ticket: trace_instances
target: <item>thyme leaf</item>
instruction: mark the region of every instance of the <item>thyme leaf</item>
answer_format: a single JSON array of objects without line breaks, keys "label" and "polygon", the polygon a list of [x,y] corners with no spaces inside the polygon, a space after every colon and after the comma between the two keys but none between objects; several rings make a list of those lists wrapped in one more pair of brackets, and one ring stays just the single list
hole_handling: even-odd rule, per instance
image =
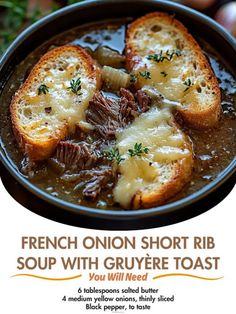
[{"label": "thyme leaf", "polygon": [[134,74],[130,74],[130,83],[136,83],[137,79],[137,76]]},{"label": "thyme leaf", "polygon": [[148,61],[149,60],[152,60],[158,63],[161,62],[163,62],[165,60],[170,61],[172,60],[174,56],[176,56],[178,57],[182,55],[182,52],[180,50],[176,49],[171,51],[167,50],[166,52],[163,52],[163,50],[159,51],[161,52],[157,54],[151,54],[147,56]]},{"label": "thyme leaf", "polygon": [[126,159],[122,158],[118,148],[117,147],[113,147],[112,149],[108,151],[104,151],[103,153],[104,157],[105,157],[109,160],[111,161],[115,160],[117,164],[120,164],[121,160],[122,161]]},{"label": "thyme leaf", "polygon": [[135,142],[134,147],[133,149],[129,149],[128,152],[128,153],[131,157],[135,156],[139,156],[140,157],[143,153],[147,154],[149,150],[150,149],[146,147],[142,147],[142,143],[136,143]]},{"label": "thyme leaf", "polygon": [[38,87],[38,95],[45,94],[46,96],[47,92],[49,92],[49,88],[46,86],[48,85],[42,84]]},{"label": "thyme leaf", "polygon": [[146,79],[151,79],[151,73],[149,71],[145,71],[143,72],[139,72],[140,76],[144,77]]},{"label": "thyme leaf", "polygon": [[77,78],[79,79],[72,79],[70,82],[70,87],[67,88],[69,89],[74,93],[77,95],[81,95],[83,94],[78,92],[81,91],[81,78]]},{"label": "thyme leaf", "polygon": [[161,71],[163,72],[160,72],[163,77],[166,77],[168,75],[165,71]]},{"label": "thyme leaf", "polygon": [[183,84],[187,86],[184,91],[185,92],[192,86],[194,85],[190,78],[189,78],[185,80]]}]

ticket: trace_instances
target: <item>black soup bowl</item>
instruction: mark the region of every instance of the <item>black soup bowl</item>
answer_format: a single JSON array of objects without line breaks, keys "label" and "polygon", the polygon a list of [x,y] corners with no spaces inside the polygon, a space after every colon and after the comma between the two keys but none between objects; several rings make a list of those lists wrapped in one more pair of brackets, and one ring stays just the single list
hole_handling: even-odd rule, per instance
[{"label": "black soup bowl", "polygon": [[[62,200],[47,193],[26,179],[19,171],[9,156],[4,144],[4,139],[0,138],[1,177],[6,189],[19,201],[29,209],[44,217],[67,224],[88,228],[110,230],[128,230],[158,227],[175,223],[191,218],[204,212],[219,203],[232,189],[235,183],[236,160],[235,159],[211,182],[193,194],[168,204],[149,209],[133,210],[104,210],[82,206]],[[211,19],[204,15],[186,7],[167,1],[143,0],[102,0],[100,1],[87,1],[66,7],[42,19],[28,28],[18,36],[3,56],[0,65],[0,92],[2,93],[15,67],[33,51],[49,39],[61,33],[84,24],[98,21],[129,17],[136,18],[149,12],[160,11],[172,14],[184,24],[194,36],[196,35],[202,38],[208,43],[222,56],[231,72],[236,76],[236,42],[224,29]],[[9,116],[9,110],[5,109],[4,115]],[[2,135],[2,123],[0,123],[0,131]],[[19,194],[24,196],[19,198]],[[16,186],[15,190],[11,187]]]}]

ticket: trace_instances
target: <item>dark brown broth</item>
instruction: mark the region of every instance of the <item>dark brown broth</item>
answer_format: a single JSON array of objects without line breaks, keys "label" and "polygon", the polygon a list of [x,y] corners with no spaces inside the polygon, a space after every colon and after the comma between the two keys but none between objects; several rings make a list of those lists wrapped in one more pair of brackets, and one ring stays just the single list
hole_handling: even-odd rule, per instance
[{"label": "dark brown broth", "polygon": [[[221,120],[217,128],[204,131],[200,131],[184,128],[184,131],[189,135],[193,142],[194,147],[195,159],[194,169],[191,182],[173,199],[175,200],[187,196],[200,189],[218,176],[235,157],[236,147],[236,83],[235,79],[225,67],[216,52],[207,44],[200,39],[201,46],[207,55],[218,79],[220,84],[222,95],[222,104],[223,112]],[[46,51],[56,46],[67,44],[74,44],[89,48],[93,50],[99,45],[104,45],[122,53],[124,48],[125,24],[128,22],[126,21],[109,22],[85,26],[77,28],[62,34],[47,42],[32,53],[20,64],[16,68],[5,88],[1,97],[0,117],[2,126],[1,129],[1,140],[7,154],[14,165],[19,169],[23,158],[23,156],[19,151],[17,144],[12,133],[10,115],[5,113],[9,111],[9,104],[12,96],[27,76],[31,68]],[[75,183],[66,183],[61,180],[58,174],[49,167],[42,167],[31,181],[40,188],[52,195],[70,202],[87,206],[108,209],[120,209],[117,206],[113,207],[112,191],[109,187],[101,193],[98,200],[94,201],[87,201],[83,199],[82,194],[80,190],[74,190]]]}]

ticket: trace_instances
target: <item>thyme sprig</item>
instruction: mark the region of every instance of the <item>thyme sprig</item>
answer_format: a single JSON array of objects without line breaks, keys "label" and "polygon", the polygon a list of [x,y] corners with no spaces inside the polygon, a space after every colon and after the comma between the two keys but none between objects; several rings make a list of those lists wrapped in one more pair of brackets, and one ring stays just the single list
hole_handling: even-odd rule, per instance
[{"label": "thyme sprig", "polygon": [[67,88],[69,89],[75,94],[80,96],[81,95],[83,94],[79,91],[81,91],[81,78],[77,78],[79,79],[72,79],[70,82],[70,86]]},{"label": "thyme sprig", "polygon": [[174,56],[176,56],[178,57],[182,55],[182,52],[180,50],[176,49],[177,50],[171,50],[173,51],[168,50],[165,52],[164,53],[162,49],[160,52],[160,53],[155,54],[151,54],[147,56],[148,61],[149,60],[152,60],[158,63],[161,62],[163,62],[165,60],[170,61],[172,60]]},{"label": "thyme sprig", "polygon": [[150,72],[145,70],[144,72],[139,72],[139,75],[146,79],[151,79],[151,73]]},{"label": "thyme sprig", "polygon": [[134,83],[132,84],[136,83],[137,80],[137,76],[134,74],[130,74],[130,83]]},{"label": "thyme sprig", "polygon": [[[118,147],[112,147],[110,150],[99,153],[99,156],[96,157],[101,158],[106,158],[107,160],[114,161],[119,165],[125,158],[120,154],[119,149]],[[136,156],[141,157],[142,154],[146,154],[149,152],[149,148],[147,147],[143,147],[143,144],[141,143],[135,143],[133,148],[132,149],[128,149],[128,155],[132,157]]]},{"label": "thyme sprig", "polygon": [[166,77],[168,75],[165,71],[161,71],[163,72],[160,72],[163,77]]},{"label": "thyme sprig", "polygon": [[136,143],[135,142],[134,147],[133,149],[129,149],[128,152],[128,153],[131,157],[135,156],[139,156],[140,157],[141,155],[145,153],[146,154],[147,154],[149,150],[150,149],[146,147],[142,147],[142,143]]},{"label": "thyme sprig", "polygon": [[116,161],[117,165],[118,164],[122,163],[120,162],[126,159],[122,158],[118,148],[116,147],[114,147],[109,150],[110,151],[105,151],[103,152],[103,156],[107,158],[108,160],[112,161]]},{"label": "thyme sprig", "polygon": [[189,78],[185,80],[183,84],[187,86],[184,91],[185,92],[192,86],[194,85],[191,79]]},{"label": "thyme sprig", "polygon": [[38,88],[38,95],[45,94],[45,96],[48,91],[49,93],[49,89],[47,85],[45,84],[41,84]]}]

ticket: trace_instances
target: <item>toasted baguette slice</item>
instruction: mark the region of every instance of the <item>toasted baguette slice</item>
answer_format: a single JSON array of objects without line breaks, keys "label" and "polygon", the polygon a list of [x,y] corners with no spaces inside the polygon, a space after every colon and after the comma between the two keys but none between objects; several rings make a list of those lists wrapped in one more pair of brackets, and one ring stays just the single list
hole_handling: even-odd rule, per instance
[{"label": "toasted baguette slice", "polygon": [[[164,13],[157,12],[148,14],[134,21],[128,29],[126,40],[126,51],[127,69],[138,77],[137,87],[141,87],[145,85],[150,85],[156,88],[166,99],[178,102],[177,110],[181,113],[185,121],[192,127],[201,129],[215,126],[218,122],[221,110],[220,99],[220,91],[217,80],[207,60],[198,44],[188,31],[179,21]],[[150,76],[145,78],[145,71],[150,72],[148,76]]]},{"label": "toasted baguette slice", "polygon": [[[32,160],[41,160],[46,159],[51,155],[59,141],[73,131],[76,124],[85,122],[85,111],[89,102],[100,85],[100,71],[91,57],[87,54],[85,50],[77,46],[63,46],[53,49],[45,54],[34,67],[25,82],[13,97],[10,108],[13,128],[16,138],[22,151]],[[73,91],[71,88],[71,83],[77,84]]]},{"label": "toasted baguette slice", "polygon": [[[131,209],[148,208],[153,206],[160,205],[180,191],[186,183],[190,180],[193,166],[193,153],[191,143],[173,120],[173,116],[168,108],[160,109],[154,106],[149,111],[142,114],[129,126],[117,135],[117,146],[121,155],[125,159],[118,165],[119,178],[113,192],[115,201],[121,204],[122,207]],[[148,148],[148,152],[144,152],[139,156],[130,156],[129,150],[134,148],[135,143],[142,143],[142,149]]]}]

